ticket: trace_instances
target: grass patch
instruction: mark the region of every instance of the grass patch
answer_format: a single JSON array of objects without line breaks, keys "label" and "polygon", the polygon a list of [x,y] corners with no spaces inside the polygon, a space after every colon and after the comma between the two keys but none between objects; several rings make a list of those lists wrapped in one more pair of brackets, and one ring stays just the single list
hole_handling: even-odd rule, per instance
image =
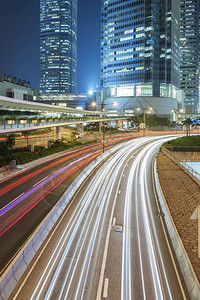
[{"label": "grass patch", "polygon": [[193,136],[187,136],[180,138],[176,138],[178,139],[171,140],[163,144],[163,146],[167,149],[171,151],[176,151],[193,152],[200,152],[200,137],[199,135],[195,135]]}]

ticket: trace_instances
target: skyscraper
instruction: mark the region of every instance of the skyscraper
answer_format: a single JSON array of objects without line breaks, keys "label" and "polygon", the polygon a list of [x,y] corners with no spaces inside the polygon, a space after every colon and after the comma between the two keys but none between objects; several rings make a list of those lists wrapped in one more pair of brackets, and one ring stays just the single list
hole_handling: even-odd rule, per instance
[{"label": "skyscraper", "polygon": [[101,43],[101,87],[108,90],[111,96],[131,96],[176,97],[176,92],[179,87],[179,66],[180,62],[179,53],[179,38],[180,4],[179,0],[102,0],[101,5],[102,14],[101,18],[102,29],[101,34],[102,38]]},{"label": "skyscraper", "polygon": [[76,80],[77,72],[77,0],[40,0],[40,90],[41,94],[53,94],[57,93],[61,94],[68,93],[76,93],[77,78]]},{"label": "skyscraper", "polygon": [[187,113],[194,113],[198,111],[199,95],[198,96],[199,74],[199,0],[180,0],[180,43],[180,87],[184,90],[185,94],[185,109]]}]

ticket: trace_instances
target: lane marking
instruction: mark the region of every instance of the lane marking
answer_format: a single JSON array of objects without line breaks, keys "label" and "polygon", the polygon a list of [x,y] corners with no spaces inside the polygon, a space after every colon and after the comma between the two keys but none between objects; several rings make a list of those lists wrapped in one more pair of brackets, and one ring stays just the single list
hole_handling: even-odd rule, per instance
[{"label": "lane marking", "polygon": [[[102,263],[100,274],[100,276],[97,293],[96,300],[101,300],[102,289],[103,287],[103,282],[105,270],[107,257],[108,249],[110,234],[111,230],[110,229],[110,225],[108,228],[107,234],[104,251]],[[109,224],[111,224],[113,216],[116,203],[117,197],[117,191],[115,197],[113,204],[110,219]],[[118,182],[117,189],[115,190],[118,190],[122,179],[122,172]],[[124,165],[123,169],[123,173],[124,172],[126,165]]]},{"label": "lane marking", "polygon": [[33,187],[34,187],[40,183],[44,180],[47,179],[48,176],[46,176],[46,177],[40,180],[40,181],[33,185]]},{"label": "lane marking", "polygon": [[6,205],[0,209],[0,212],[5,209],[5,208],[11,204],[19,198],[24,195],[24,192],[22,193],[13,200]]},{"label": "lane marking", "polygon": [[116,218],[113,218],[113,225],[117,224],[116,223]]},{"label": "lane marking", "polygon": [[120,195],[121,191],[121,190],[119,190],[118,192]]},{"label": "lane marking", "polygon": [[110,279],[106,278],[104,284],[103,298],[107,298],[108,294],[108,288],[109,280]]},{"label": "lane marking", "polygon": [[[17,290],[13,298],[13,300],[16,300],[18,296],[23,288],[31,273],[38,262],[40,258],[44,252],[51,240],[51,239],[62,222],[66,215],[73,203],[75,198],[80,191],[83,186],[85,182],[83,181],[75,193],[72,197],[71,201],[69,202],[69,206],[68,206],[63,214],[56,222],[55,224],[55,228],[49,233],[47,241],[41,245],[41,252],[37,255],[36,259],[34,256],[33,260],[35,259],[32,266],[29,269],[29,271],[27,267],[28,272],[20,285],[17,289]],[[95,167],[91,173],[95,171],[96,168]],[[43,221],[44,223],[44,220]]]}]

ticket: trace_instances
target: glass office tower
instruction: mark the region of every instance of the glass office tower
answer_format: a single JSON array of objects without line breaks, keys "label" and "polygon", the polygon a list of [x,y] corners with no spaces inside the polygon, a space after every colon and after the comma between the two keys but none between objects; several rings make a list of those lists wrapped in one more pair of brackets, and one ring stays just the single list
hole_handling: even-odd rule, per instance
[{"label": "glass office tower", "polygon": [[76,93],[77,77],[77,0],[40,0],[40,90],[41,94],[70,93]]},{"label": "glass office tower", "polygon": [[105,89],[109,90],[110,96],[116,97],[129,96],[156,96],[175,97],[177,88],[179,87],[179,71],[180,59],[179,55],[180,25],[180,0],[102,0],[101,5],[101,18],[102,22],[101,41],[101,87]]},{"label": "glass office tower", "polygon": [[195,113],[198,111],[199,97],[198,89],[199,81],[199,0],[190,0],[186,1],[182,0],[180,2],[180,11],[181,15],[180,22],[180,42],[181,40],[180,47],[180,87],[184,90],[185,94],[185,109],[187,113]]}]

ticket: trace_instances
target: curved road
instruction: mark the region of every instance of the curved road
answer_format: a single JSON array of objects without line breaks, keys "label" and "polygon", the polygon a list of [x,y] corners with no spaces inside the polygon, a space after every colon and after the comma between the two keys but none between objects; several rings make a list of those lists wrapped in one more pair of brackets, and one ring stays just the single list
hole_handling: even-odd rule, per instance
[{"label": "curved road", "polygon": [[165,229],[164,219],[155,195],[152,174],[152,165],[158,149],[166,138],[154,137],[147,137],[124,143],[114,155],[88,178],[66,210],[48,238],[32,264],[11,296],[11,299],[56,299],[77,300],[81,299],[96,300],[106,299],[117,300],[169,300],[189,299],[172,251]]}]

